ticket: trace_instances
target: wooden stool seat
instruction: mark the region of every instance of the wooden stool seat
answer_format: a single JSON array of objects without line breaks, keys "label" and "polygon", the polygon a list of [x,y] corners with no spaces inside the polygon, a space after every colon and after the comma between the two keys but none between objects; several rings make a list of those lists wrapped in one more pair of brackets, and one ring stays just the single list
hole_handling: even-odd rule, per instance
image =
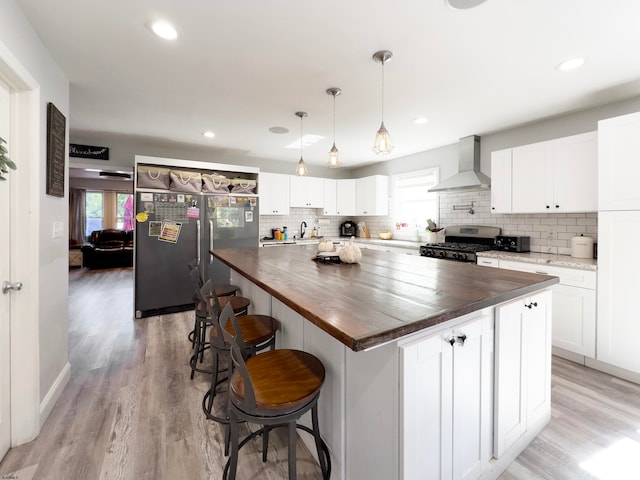
[{"label": "wooden stool seat", "polygon": [[[311,354],[297,350],[271,350],[245,360],[246,367],[252,381],[255,398],[255,408],[265,415],[278,414],[283,411],[291,412],[311,402],[313,398],[318,396],[325,378],[325,370],[321,361]],[[236,405],[241,405],[245,399],[245,387],[243,378],[239,371],[234,371],[230,383],[230,392]]]},{"label": "wooden stool seat", "polygon": [[248,298],[235,296],[228,296],[224,297],[219,297],[218,299],[221,307],[223,310],[227,303],[230,303],[233,310],[236,315],[246,312],[250,304],[250,300]]},{"label": "wooden stool seat", "polygon": [[[229,431],[230,455],[223,472],[223,480],[236,480],[239,449],[258,435],[263,436],[262,461],[266,463],[270,429],[285,426],[288,430],[288,480],[297,480],[296,454],[297,428],[303,429],[313,435],[323,480],[328,480],[331,475],[331,463],[329,450],[320,435],[318,415],[318,401],[325,378],[325,369],[321,360],[309,353],[294,349],[271,350],[254,356],[248,355],[238,318],[228,303],[219,316],[219,328],[223,335],[225,344],[230,347],[231,373],[228,385]],[[239,442],[239,425],[242,421],[262,425],[261,429],[251,433]],[[312,428],[296,423],[307,412],[311,413]]]},{"label": "wooden stool seat", "polygon": [[236,294],[239,289],[240,288],[236,286],[231,284],[215,284],[214,287],[214,291],[217,296],[220,297],[236,295]]},{"label": "wooden stool seat", "polygon": [[[241,315],[237,317],[238,322],[242,335],[244,341],[248,348],[259,345],[273,337],[278,329],[278,323],[276,319],[270,316],[264,315],[258,315],[252,314],[250,315]],[[210,331],[210,337],[213,344],[215,344],[218,337],[218,329],[213,327]],[[235,330],[229,322],[225,328],[231,335],[235,335]]]}]

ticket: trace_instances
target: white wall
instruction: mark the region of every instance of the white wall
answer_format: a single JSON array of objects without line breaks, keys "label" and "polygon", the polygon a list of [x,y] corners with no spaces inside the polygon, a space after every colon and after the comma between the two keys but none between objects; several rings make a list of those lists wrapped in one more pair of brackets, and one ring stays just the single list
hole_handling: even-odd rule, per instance
[{"label": "white wall", "polygon": [[[33,114],[35,120],[33,142],[33,157],[29,160],[32,164],[19,164],[15,175],[19,182],[27,182],[29,195],[24,195],[21,201],[29,202],[30,208],[24,218],[20,218],[20,223],[26,225],[33,238],[27,253],[23,252],[14,258],[15,268],[27,276],[21,281],[30,283],[30,301],[37,315],[37,335],[39,360],[38,385],[33,385],[32,389],[39,389],[40,409],[43,418],[48,415],[50,405],[45,405],[44,399],[53,401],[60,388],[64,372],[68,370],[68,337],[67,314],[68,280],[68,195],[62,198],[46,195],[46,149],[47,103],[52,101],[67,119],[67,133],[69,122],[69,83],[18,7],[14,0],[1,0],[0,5],[0,48],[4,62],[11,66],[17,66],[38,85],[34,96],[37,100]],[[52,239],[53,222],[62,222],[64,231],[61,238]],[[20,178],[27,172],[31,173],[29,179]]]}]

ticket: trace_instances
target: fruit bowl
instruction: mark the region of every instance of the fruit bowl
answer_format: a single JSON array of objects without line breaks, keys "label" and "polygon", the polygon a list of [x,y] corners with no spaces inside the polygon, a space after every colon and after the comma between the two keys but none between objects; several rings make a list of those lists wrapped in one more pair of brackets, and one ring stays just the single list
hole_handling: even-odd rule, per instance
[{"label": "fruit bowl", "polygon": [[392,232],[379,232],[378,235],[379,238],[383,240],[389,240],[391,239],[393,235]]}]

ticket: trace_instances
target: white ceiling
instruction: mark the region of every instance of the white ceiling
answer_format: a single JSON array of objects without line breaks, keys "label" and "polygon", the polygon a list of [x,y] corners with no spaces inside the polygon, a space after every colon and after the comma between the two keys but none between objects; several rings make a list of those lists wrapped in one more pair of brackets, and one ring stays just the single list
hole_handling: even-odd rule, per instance
[{"label": "white ceiling", "polygon": [[[230,154],[291,161],[293,170],[301,152],[283,148],[300,137],[300,121],[293,112],[305,110],[304,133],[327,137],[303,152],[307,164],[325,165],[332,144],[332,98],[326,92],[327,87],[341,87],[344,93],[336,99],[336,142],[344,166],[351,167],[402,156],[456,142],[458,138],[472,134],[484,134],[555,115],[640,95],[640,0],[490,0],[471,10],[452,10],[444,0],[324,0],[108,0],[16,0],[71,83],[69,124],[72,131],[119,133],[208,146]],[[385,67],[385,123],[397,147],[389,156],[377,157],[370,149],[381,119],[381,65],[372,61],[372,53],[382,49],[392,50],[394,57]],[[173,44],[153,36],[145,26],[149,21],[162,18],[172,22],[181,34]],[[589,59],[581,69],[563,73],[554,68],[563,60],[579,55]],[[269,127],[285,127],[291,132],[279,135],[268,132]],[[424,116],[430,121],[423,125],[413,125],[414,118]],[[200,134],[207,129],[217,134],[211,141]]]}]

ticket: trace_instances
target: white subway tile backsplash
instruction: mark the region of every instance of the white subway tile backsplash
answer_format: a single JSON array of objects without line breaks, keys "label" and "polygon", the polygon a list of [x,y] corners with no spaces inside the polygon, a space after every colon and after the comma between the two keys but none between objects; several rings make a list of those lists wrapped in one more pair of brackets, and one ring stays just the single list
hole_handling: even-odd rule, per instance
[{"label": "white subway tile backsplash", "polygon": [[[597,243],[597,213],[586,213],[564,214],[560,213],[538,214],[491,214],[490,191],[458,194],[444,194],[440,196],[440,217],[436,223],[440,226],[466,224],[477,225],[500,226],[504,235],[526,235],[531,237],[531,251],[570,255],[571,237],[582,234],[592,236]],[[380,232],[392,231],[395,239],[415,241],[418,234],[421,242],[426,242],[425,232],[418,232],[413,228],[395,229],[396,220],[393,214],[393,202],[391,202],[389,217],[326,217],[317,214],[321,211],[314,209],[292,208],[289,216],[260,215],[260,236],[271,236],[271,228],[287,226],[290,236],[297,235],[302,220],[308,224],[306,237],[310,236],[314,226],[320,227],[322,236],[338,237],[341,223],[348,219],[357,222],[365,222],[373,238]],[[467,209],[453,210],[454,205],[468,205],[474,202],[473,215]],[[445,241],[442,231],[438,237],[438,241]],[[319,224],[318,219],[328,220],[328,224]]]}]

